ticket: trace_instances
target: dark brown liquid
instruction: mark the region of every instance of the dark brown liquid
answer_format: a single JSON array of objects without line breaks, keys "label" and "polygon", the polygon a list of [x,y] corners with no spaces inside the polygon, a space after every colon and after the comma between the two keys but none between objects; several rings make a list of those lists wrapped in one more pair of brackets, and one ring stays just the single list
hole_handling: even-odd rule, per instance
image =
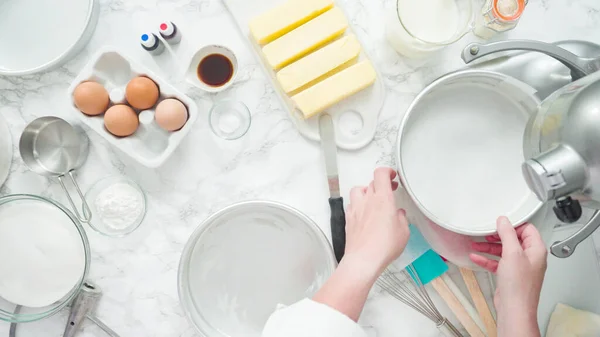
[{"label": "dark brown liquid", "polygon": [[203,58],[198,65],[197,73],[200,80],[209,86],[218,87],[223,85],[230,81],[233,75],[233,65],[230,59],[221,54],[212,54]]}]

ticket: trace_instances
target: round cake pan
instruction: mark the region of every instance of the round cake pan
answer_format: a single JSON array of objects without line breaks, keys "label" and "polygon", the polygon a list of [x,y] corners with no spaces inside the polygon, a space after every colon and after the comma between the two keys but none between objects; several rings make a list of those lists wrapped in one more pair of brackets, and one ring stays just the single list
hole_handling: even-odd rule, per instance
[{"label": "round cake pan", "polygon": [[466,70],[447,75],[433,82],[420,93],[410,106],[400,127],[397,150],[400,177],[403,185],[420,210],[434,223],[456,233],[474,236],[490,235],[496,232],[496,219],[500,216],[506,216],[517,226],[529,220],[543,205],[529,189],[521,173],[521,165],[524,161],[523,137],[528,120],[535,113],[540,102],[533,88],[506,75],[483,70]]},{"label": "round cake pan", "polygon": [[19,76],[37,73],[59,66],[74,57],[87,44],[95,29],[98,19],[100,6],[98,0],[56,0],[50,1],[28,0],[6,0],[0,2],[0,42],[4,52],[0,54],[0,75],[11,76]]}]

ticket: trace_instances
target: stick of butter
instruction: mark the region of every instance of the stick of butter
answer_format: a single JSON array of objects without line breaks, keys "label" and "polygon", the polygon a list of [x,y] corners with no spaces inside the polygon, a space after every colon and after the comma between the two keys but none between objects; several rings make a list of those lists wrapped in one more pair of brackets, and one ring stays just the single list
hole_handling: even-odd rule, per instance
[{"label": "stick of butter", "polygon": [[263,47],[263,52],[266,59],[270,66],[274,69],[279,69],[289,64],[310,53],[318,48],[327,44],[343,34],[348,26],[348,22],[343,13],[339,8],[334,8],[330,10]]},{"label": "stick of butter", "polygon": [[251,34],[259,44],[266,44],[284,35],[294,29],[315,18],[333,7],[333,0],[289,0],[283,4],[251,20],[249,24]]},{"label": "stick of butter", "polygon": [[289,95],[307,88],[322,80],[348,65],[358,58],[361,48],[360,44],[354,35],[348,35],[299,60],[280,70],[277,74],[277,78],[284,91]]},{"label": "stick of butter", "polygon": [[319,113],[344,99],[349,97],[373,84],[376,79],[376,73],[371,63],[367,59],[346,69],[301,92],[291,98],[304,115],[305,118],[309,118]]}]

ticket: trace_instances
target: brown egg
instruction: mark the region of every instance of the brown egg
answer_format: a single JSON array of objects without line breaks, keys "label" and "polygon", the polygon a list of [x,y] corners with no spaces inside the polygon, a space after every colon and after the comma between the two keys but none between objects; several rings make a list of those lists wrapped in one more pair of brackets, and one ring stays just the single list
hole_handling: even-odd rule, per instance
[{"label": "brown egg", "polygon": [[141,110],[148,109],[155,105],[158,99],[159,95],[159,90],[157,85],[149,78],[140,76],[133,79],[129,82],[126,88],[126,98],[129,104],[133,107]]},{"label": "brown egg", "polygon": [[93,116],[101,114],[107,110],[109,103],[109,95],[106,89],[100,84],[96,82],[88,81],[90,82],[83,82],[76,87],[73,93],[73,100],[76,107],[82,112],[87,115]]},{"label": "brown egg", "polygon": [[125,137],[133,134],[138,129],[139,122],[137,113],[130,107],[126,105],[115,105],[107,110],[104,117],[104,123],[107,130],[112,134],[119,137]]},{"label": "brown egg", "polygon": [[158,125],[162,128],[168,131],[176,131],[180,129],[184,126],[187,121],[188,117],[188,113],[186,108],[184,104],[180,101],[176,99],[166,99],[160,102],[156,108],[155,119]]}]

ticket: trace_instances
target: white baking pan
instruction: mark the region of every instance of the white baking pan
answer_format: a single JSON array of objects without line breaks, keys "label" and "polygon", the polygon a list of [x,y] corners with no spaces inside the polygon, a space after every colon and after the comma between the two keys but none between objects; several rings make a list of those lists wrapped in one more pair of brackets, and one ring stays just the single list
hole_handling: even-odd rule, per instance
[{"label": "white baking pan", "polygon": [[32,74],[47,70],[60,65],[76,55],[86,44],[92,35],[98,19],[99,9],[99,4],[97,0],[1,0],[0,5],[0,44],[2,52],[0,52],[0,75],[15,76]]}]

